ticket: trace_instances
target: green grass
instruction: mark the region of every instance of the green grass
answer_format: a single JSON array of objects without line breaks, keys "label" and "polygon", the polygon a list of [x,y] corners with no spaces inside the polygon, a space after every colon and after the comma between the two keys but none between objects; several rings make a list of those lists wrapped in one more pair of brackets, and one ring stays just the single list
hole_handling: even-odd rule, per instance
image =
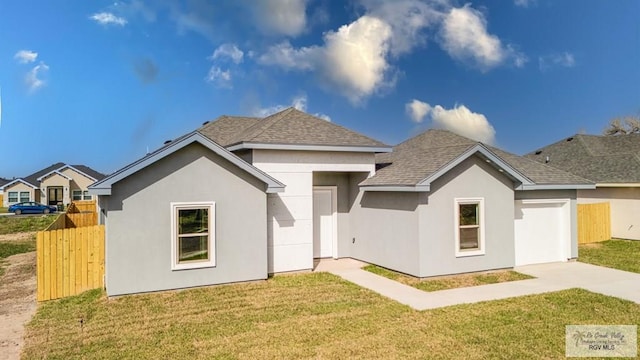
[{"label": "green grass", "polygon": [[8,208],[6,207],[0,207],[0,213],[6,213],[8,212]]},{"label": "green grass", "polygon": [[4,216],[0,217],[0,235],[24,232],[40,231],[45,229],[57,218],[58,214],[52,214],[54,215],[28,216],[22,216],[18,217],[14,216]]},{"label": "green grass", "polygon": [[30,252],[36,250],[36,243],[34,238],[27,241],[0,241],[0,277],[4,274],[5,270],[4,269],[5,260],[4,259],[10,256],[22,253]]},{"label": "green grass", "polygon": [[160,359],[300,359],[311,358],[334,359],[403,359],[407,358],[472,359],[502,358],[507,359],[565,359],[565,324],[640,324],[640,305],[631,302],[578,289],[475,304],[469,304],[419,312],[327,273],[313,273],[274,277],[267,281],[107,299],[101,290],[93,290],[74,297],[43,303],[27,327],[23,359]]},{"label": "green grass", "polygon": [[608,267],[631,272],[640,273],[640,241],[632,240],[625,240],[614,239],[597,243],[579,245],[578,259],[579,261],[596,265]]},{"label": "green grass", "polygon": [[420,279],[393,271],[374,265],[366,265],[363,269],[371,272],[419,289],[425,291],[436,291],[464,287],[474,286],[504,282],[529,279],[534,277],[513,271],[498,271],[482,273],[457,275],[442,277],[435,279]]}]

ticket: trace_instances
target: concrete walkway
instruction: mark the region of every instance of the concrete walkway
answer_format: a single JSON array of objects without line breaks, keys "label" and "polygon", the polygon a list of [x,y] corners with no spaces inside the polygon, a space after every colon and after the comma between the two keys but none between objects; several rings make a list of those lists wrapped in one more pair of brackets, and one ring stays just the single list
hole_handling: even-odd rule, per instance
[{"label": "concrete walkway", "polygon": [[640,303],[640,274],[633,273],[577,262],[555,263],[524,266],[515,268],[516,271],[536,277],[535,279],[524,280],[430,292],[426,292],[397,282],[361,269],[364,263],[351,259],[329,260],[321,261],[313,271],[327,271],[370,290],[418,310],[424,310],[466,303],[473,303],[563,290],[571,288],[579,288]]}]

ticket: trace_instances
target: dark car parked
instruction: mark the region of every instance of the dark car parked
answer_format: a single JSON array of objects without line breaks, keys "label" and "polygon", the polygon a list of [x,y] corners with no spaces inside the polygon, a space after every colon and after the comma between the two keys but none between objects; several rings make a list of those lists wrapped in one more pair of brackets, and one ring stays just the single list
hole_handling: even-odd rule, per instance
[{"label": "dark car parked", "polygon": [[15,215],[26,214],[45,214],[52,213],[57,211],[57,206],[50,206],[35,202],[22,202],[9,206],[8,211],[17,214]]}]

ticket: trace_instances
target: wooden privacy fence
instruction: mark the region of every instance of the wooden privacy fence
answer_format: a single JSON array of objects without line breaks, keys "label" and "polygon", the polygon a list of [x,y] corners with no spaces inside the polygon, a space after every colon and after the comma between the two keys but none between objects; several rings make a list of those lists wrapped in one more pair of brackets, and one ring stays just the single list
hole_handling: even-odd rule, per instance
[{"label": "wooden privacy fence", "polygon": [[89,227],[71,228],[38,232],[36,248],[37,252],[37,301],[43,301],[75,295],[90,289],[103,287],[105,257],[104,240],[104,225],[98,225]]},{"label": "wooden privacy fence", "polygon": [[609,202],[604,203],[584,204],[577,204],[578,216],[578,244],[584,244],[603,241],[611,239],[611,229],[610,206]]},{"label": "wooden privacy fence", "polygon": [[91,212],[96,213],[96,201],[94,200],[86,200],[82,201],[75,201],[70,204],[67,210],[67,213],[78,213]]}]

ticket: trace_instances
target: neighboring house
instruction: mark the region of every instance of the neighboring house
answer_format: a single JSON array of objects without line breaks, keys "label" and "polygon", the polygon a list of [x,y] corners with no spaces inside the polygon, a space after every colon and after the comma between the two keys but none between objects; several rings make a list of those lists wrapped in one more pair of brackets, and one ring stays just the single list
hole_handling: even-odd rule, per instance
[{"label": "neighboring house", "polygon": [[577,257],[575,189],[595,187],[585,179],[441,130],[430,130],[394,148],[335,124],[291,108],[264,118],[222,116],[88,187],[98,197],[102,223],[106,224],[106,286],[108,295],[114,295],[262,279],[273,273],[312,269],[316,258],[355,258],[420,277],[513,267],[522,264],[565,260]]},{"label": "neighboring house", "polygon": [[3,203],[4,195],[3,186],[9,182],[11,181],[0,177],[0,206],[4,206]]},{"label": "neighboring house", "polygon": [[68,204],[73,201],[82,200],[90,200],[94,198],[88,191],[88,186],[94,182],[102,179],[106,176],[84,165],[68,165],[64,163],[57,163],[23,178],[17,178],[8,182],[0,187],[4,193],[3,206],[6,207],[17,202],[34,201],[39,202],[49,205]]},{"label": "neighboring house", "polygon": [[640,134],[635,134],[603,136],[576,134],[526,155],[526,157],[590,180],[596,184],[596,189],[586,189],[578,190],[577,197],[579,203],[590,203],[609,202],[611,215],[611,233],[612,237],[640,240]]}]

